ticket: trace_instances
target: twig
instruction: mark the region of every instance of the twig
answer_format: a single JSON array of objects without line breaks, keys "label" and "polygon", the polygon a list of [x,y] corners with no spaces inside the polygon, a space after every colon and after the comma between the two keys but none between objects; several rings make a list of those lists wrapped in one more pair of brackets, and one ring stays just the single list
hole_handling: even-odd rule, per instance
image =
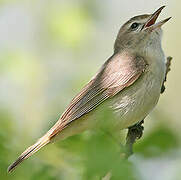
[{"label": "twig", "polygon": [[168,56],[170,57],[167,57],[166,68],[166,73],[164,81],[162,85],[161,91],[161,95],[165,90],[165,83],[167,79],[167,75],[170,70],[171,70],[170,65],[171,67],[171,63],[172,57]]}]

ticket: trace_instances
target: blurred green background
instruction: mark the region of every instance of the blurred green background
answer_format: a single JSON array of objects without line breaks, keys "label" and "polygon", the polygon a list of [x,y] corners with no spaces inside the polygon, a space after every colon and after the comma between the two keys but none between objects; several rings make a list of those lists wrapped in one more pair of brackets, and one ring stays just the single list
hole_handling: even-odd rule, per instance
[{"label": "blurred green background", "polygon": [[[52,179],[61,180],[97,180],[111,168],[113,174],[112,179],[137,180],[181,180],[181,152],[180,148],[181,132],[181,121],[180,100],[181,85],[180,80],[181,74],[180,35],[181,21],[180,0],[154,0],[150,1],[140,0],[115,0],[111,1],[89,0],[22,0],[0,0],[0,180],[48,180]],[[145,13],[151,13],[162,5],[167,5],[160,18],[174,17],[164,27],[163,45],[166,55],[174,57],[166,86],[166,91],[161,97],[158,105],[146,120],[144,136],[136,144],[134,148],[135,153],[128,161],[119,159],[120,147],[101,131],[95,132],[90,131],[71,137],[66,140],[47,147],[25,162],[13,174],[7,174],[6,170],[9,164],[27,147],[48,130],[56,121],[72,98],[80,89],[95,73],[104,61],[112,55],[114,40],[121,25],[132,16]],[[105,112],[102,118],[111,117]]]}]

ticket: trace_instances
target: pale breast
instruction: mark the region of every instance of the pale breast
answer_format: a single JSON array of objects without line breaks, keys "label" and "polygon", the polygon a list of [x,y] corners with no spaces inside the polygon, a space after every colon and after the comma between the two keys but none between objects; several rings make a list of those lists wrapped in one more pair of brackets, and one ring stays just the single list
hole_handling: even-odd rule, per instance
[{"label": "pale breast", "polygon": [[164,79],[165,70],[165,66],[164,61],[160,62],[156,62],[149,67],[148,71],[143,74],[131,87],[125,89],[121,92],[116,95],[110,102],[110,105],[113,109],[115,113],[118,118],[118,121],[116,122],[116,126],[122,129],[126,128],[133,125],[142,120],[150,113],[157,103],[160,95],[161,86]]}]

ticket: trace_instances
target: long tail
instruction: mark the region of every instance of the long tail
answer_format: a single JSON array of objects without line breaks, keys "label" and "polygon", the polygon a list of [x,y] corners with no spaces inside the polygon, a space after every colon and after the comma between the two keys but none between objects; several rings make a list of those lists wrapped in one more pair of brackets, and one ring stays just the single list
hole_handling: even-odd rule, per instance
[{"label": "long tail", "polygon": [[28,148],[20,155],[16,161],[9,166],[7,171],[10,172],[11,172],[21,163],[26,159],[28,158],[40,149],[46,145],[50,142],[50,138],[49,138],[48,134],[46,134],[41,138],[33,145]]}]

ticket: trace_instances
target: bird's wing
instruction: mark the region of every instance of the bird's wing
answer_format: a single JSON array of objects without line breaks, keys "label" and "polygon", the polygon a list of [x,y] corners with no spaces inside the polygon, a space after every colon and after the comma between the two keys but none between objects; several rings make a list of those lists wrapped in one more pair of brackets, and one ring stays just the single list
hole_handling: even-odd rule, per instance
[{"label": "bird's wing", "polygon": [[125,88],[128,87],[136,81],[141,75],[145,71],[146,65],[144,58],[135,55],[131,55],[126,53],[122,53],[120,54],[116,54],[111,57],[105,63],[100,70],[96,75],[82,90],[72,101],[66,110],[55,125],[42,137],[33,145],[26,149],[13,164],[9,165],[8,172],[12,172],[17,166],[36,152],[50,142],[50,140],[71,123],[71,122],[88,113],[94,109],[100,104],[108,98],[112,97]]},{"label": "bird's wing", "polygon": [[96,75],[81,91],[71,102],[57,123],[52,127],[51,132],[51,137],[53,137],[73,121],[88,113],[94,109],[108,98],[112,97],[125,88],[128,87],[136,81],[139,77],[145,70],[147,64],[143,57],[135,55],[131,55],[127,53],[122,53],[120,54],[116,54],[109,58],[101,68]]}]

